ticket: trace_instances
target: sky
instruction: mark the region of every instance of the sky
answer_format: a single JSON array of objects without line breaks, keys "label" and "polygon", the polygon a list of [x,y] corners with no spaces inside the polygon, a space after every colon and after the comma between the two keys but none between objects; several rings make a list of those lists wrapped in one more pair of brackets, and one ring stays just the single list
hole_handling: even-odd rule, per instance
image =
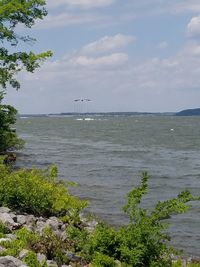
[{"label": "sky", "polygon": [[[54,55],[37,70],[32,74],[24,72],[17,76],[21,83],[21,88],[17,91],[8,87],[5,102],[15,106],[21,114],[26,114],[72,112],[79,110],[83,112],[135,111],[142,112],[146,111],[153,112],[175,112],[183,109],[200,107],[200,0],[47,0],[48,15],[43,21],[38,21],[32,29],[26,31],[20,26],[18,30],[20,34],[28,34],[38,40],[33,44],[20,44],[17,49],[31,50],[37,53],[51,49]],[[74,99],[89,99],[92,101],[75,102]]]}]

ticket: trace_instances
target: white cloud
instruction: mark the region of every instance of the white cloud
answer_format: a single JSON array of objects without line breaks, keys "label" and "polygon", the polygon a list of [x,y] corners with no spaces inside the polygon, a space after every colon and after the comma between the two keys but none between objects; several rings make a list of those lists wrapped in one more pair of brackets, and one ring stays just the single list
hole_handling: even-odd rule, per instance
[{"label": "white cloud", "polygon": [[[47,8],[49,11],[49,16],[43,21],[38,23],[38,28],[50,28],[61,27],[70,25],[75,24],[81,24],[90,23],[90,27],[109,27],[112,25],[117,25],[140,18],[145,18],[149,16],[157,16],[163,14],[174,14],[174,15],[182,13],[194,13],[200,12],[200,2],[196,0],[187,0],[181,1],[175,0],[171,2],[164,0],[142,0],[138,1],[128,0],[120,3],[121,8],[109,13],[109,15],[103,12],[105,9],[98,9],[101,7],[107,7],[113,4],[114,8],[116,0],[47,0]],[[92,8],[96,8],[95,12]]]},{"label": "white cloud", "polygon": [[124,53],[113,53],[113,54],[106,56],[99,57],[95,58],[88,57],[86,56],[82,56],[76,57],[71,59],[70,62],[73,66],[94,67],[100,68],[109,67],[113,67],[115,68],[122,65],[128,61],[128,55]]},{"label": "white cloud", "polygon": [[195,45],[193,48],[192,55],[196,56],[200,56],[200,45]]},{"label": "white cloud", "polygon": [[198,0],[175,0],[171,1],[161,0],[138,0],[140,1],[127,0],[124,4],[124,10],[125,11],[120,14],[120,18],[124,21],[130,21],[138,19],[145,18],[152,16],[158,16],[167,14],[170,15],[174,15],[174,16],[182,14],[195,14],[200,13],[200,1]]},{"label": "white cloud", "polygon": [[114,0],[47,0],[47,5],[49,8],[53,8],[61,6],[71,7],[75,7],[86,8],[86,9],[98,7],[108,6],[114,3]]},{"label": "white cloud", "polygon": [[197,0],[184,0],[180,1],[173,1],[172,5],[171,3],[171,7],[170,10],[174,13],[178,13],[176,14],[182,13],[186,13],[190,12],[195,13],[200,12],[200,2]]},{"label": "white cloud", "polygon": [[159,43],[157,47],[160,49],[162,49],[162,50],[167,48],[168,47],[168,43],[169,42],[163,41]]},{"label": "white cloud", "polygon": [[[20,110],[20,112],[34,112],[34,101],[37,108],[36,112],[50,112],[73,111],[73,99],[84,96],[92,99],[95,104],[93,111],[110,111],[114,110],[129,111],[140,111],[144,110],[149,111],[171,111],[197,105],[200,97],[200,56],[193,56],[200,53],[200,48],[197,43],[189,43],[178,53],[173,57],[164,59],[152,58],[139,63],[130,60],[126,54],[120,53],[115,53],[100,57],[91,57],[77,53],[62,59],[46,63],[40,70],[33,74],[24,74],[22,90],[14,96],[12,89],[11,104],[24,99],[23,105],[16,105]],[[39,88],[43,88],[42,92]]]},{"label": "white cloud", "polygon": [[190,36],[200,36],[200,14],[199,16],[193,17],[190,21],[187,26],[187,31]]},{"label": "white cloud", "polygon": [[[89,67],[96,68],[116,68],[122,65],[128,61],[128,55],[125,53],[120,51],[116,51],[132,42],[135,38],[131,36],[124,35],[120,33],[114,36],[107,36],[100,39],[92,43],[88,44],[83,47],[78,51],[74,51],[71,55],[69,54],[65,55],[61,61],[61,64],[73,68],[78,67],[76,66],[82,67],[91,68]],[[111,50],[114,53],[108,54]],[[98,54],[104,54],[100,56]]]},{"label": "white cloud", "polygon": [[94,22],[97,22],[100,18],[94,14],[87,14],[89,13],[80,14],[66,13],[68,12],[64,13],[61,13],[57,15],[49,15],[42,21],[38,21],[38,22],[35,27],[35,28],[40,29],[49,29],[53,28],[64,27],[77,24],[86,24]]},{"label": "white cloud", "polygon": [[179,55],[183,57],[196,57],[200,56],[200,44],[194,40],[189,42],[180,50]]},{"label": "white cloud", "polygon": [[95,42],[89,44],[83,47],[81,51],[83,53],[89,54],[106,52],[107,51],[118,49],[123,47],[134,41],[136,39],[132,36],[125,35],[119,34],[118,34],[114,36],[106,36]]}]

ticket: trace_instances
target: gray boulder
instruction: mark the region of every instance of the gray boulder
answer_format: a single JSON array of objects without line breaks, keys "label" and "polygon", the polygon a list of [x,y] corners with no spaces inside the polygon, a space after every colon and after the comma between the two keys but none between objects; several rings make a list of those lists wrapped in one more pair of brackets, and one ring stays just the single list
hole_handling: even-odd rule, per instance
[{"label": "gray boulder", "polygon": [[28,255],[29,251],[30,250],[24,249],[19,253],[19,259],[22,260]]},{"label": "gray boulder", "polygon": [[12,240],[16,240],[16,238],[17,238],[15,234],[6,234],[6,238],[8,238]]},{"label": "gray boulder", "polygon": [[22,225],[26,224],[27,220],[27,216],[23,215],[17,215],[17,224],[18,222],[21,226]]},{"label": "gray boulder", "polygon": [[61,227],[63,223],[56,217],[50,217],[46,222],[46,226],[50,226],[52,229],[52,230],[56,231],[61,228]]},{"label": "gray boulder", "polygon": [[1,221],[7,225],[11,226],[15,224],[15,223],[11,216],[10,215],[10,214],[3,212],[5,213],[0,213],[0,221]]},{"label": "gray boulder", "polygon": [[0,213],[9,213],[11,210],[7,207],[0,207]]},{"label": "gray boulder", "polygon": [[40,264],[43,264],[47,259],[45,255],[40,253],[37,253],[37,259]]},{"label": "gray boulder", "polygon": [[47,260],[47,266],[50,267],[58,267],[57,263],[56,262],[51,260]]},{"label": "gray boulder", "polygon": [[5,257],[0,257],[0,266],[3,265],[1,266],[8,267],[29,267],[26,265],[21,261],[11,256],[3,256]]}]

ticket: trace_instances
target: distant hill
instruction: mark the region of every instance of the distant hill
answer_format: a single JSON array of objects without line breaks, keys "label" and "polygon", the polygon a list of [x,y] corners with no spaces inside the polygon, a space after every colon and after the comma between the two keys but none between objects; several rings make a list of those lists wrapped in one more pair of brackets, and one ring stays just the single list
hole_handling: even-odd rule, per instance
[{"label": "distant hill", "polygon": [[200,108],[195,108],[197,109],[189,109],[183,110],[175,114],[177,116],[200,116]]}]

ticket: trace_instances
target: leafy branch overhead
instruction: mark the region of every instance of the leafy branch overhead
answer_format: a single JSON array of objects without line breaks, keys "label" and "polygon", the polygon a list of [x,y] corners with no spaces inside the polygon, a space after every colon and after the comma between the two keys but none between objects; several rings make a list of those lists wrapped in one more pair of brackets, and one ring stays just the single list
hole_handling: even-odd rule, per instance
[{"label": "leafy branch overhead", "polygon": [[16,27],[21,24],[27,28],[31,28],[35,23],[39,19],[43,19],[47,14],[45,7],[45,1],[41,0],[2,0],[0,3],[0,39],[2,46],[0,49],[0,83],[1,87],[5,89],[8,84],[17,89],[21,86],[15,77],[17,73],[24,69],[29,72],[34,72],[35,69],[39,67],[41,62],[52,56],[52,51],[47,51],[42,53],[36,54],[31,51],[29,52],[22,51],[13,53],[10,51],[13,46],[15,47],[21,42],[31,42],[35,40],[29,36],[21,36],[16,33]]}]

